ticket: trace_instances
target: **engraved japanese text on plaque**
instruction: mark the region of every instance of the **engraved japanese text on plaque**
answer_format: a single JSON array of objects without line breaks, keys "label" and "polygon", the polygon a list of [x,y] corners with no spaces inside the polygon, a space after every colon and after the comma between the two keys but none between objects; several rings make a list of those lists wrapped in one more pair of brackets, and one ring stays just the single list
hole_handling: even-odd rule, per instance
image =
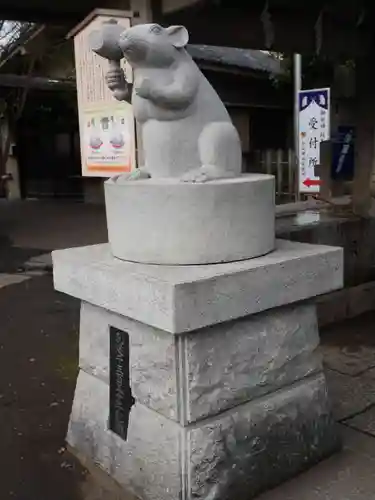
[{"label": "engraved japanese text on plaque", "polygon": [[109,424],[109,428],[124,440],[126,440],[127,436],[129,421],[129,416],[131,408],[135,402],[131,392],[129,370],[129,337],[128,333],[111,326],[110,329],[110,401]]}]

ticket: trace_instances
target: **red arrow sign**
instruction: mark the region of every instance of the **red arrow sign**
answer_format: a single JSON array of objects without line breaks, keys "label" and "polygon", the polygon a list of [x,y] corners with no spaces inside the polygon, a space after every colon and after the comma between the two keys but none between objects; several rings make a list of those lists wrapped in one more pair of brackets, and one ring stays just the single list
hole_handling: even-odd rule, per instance
[{"label": "red arrow sign", "polygon": [[308,178],[303,181],[303,185],[305,185],[307,187],[318,186],[322,184],[322,181],[320,180],[313,180]]}]

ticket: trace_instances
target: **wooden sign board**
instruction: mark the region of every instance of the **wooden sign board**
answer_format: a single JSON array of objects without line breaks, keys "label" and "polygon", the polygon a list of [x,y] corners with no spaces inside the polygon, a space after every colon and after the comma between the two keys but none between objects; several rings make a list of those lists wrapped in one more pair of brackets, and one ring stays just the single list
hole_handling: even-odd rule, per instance
[{"label": "wooden sign board", "polygon": [[[73,37],[75,58],[80,135],[82,166],[82,176],[107,177],[131,171],[136,168],[136,142],[134,117],[131,104],[117,101],[105,84],[105,75],[109,67],[107,61],[91,51],[88,39],[91,32],[100,29],[103,22],[114,19],[126,30],[131,24],[131,12],[96,10],[70,33],[68,37]],[[132,72],[130,67],[124,60],[123,65],[128,82],[132,82]]]}]

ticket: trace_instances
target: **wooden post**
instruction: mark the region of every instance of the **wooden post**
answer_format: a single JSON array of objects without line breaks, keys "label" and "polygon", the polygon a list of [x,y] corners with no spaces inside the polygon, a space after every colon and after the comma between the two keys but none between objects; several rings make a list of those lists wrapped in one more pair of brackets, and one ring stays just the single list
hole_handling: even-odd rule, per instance
[{"label": "wooden post", "polygon": [[152,2],[151,0],[131,0],[130,3],[134,16],[132,23],[133,25],[138,24],[149,23],[153,21]]},{"label": "wooden post", "polygon": [[295,157],[293,149],[288,149],[288,188],[289,202],[293,201],[297,201],[297,193],[295,190],[296,182],[295,182],[297,166],[295,161]]},{"label": "wooden post", "polygon": [[356,110],[357,116],[356,122],[357,126],[356,143],[356,156],[353,186],[352,204],[354,213],[363,216],[368,216],[371,205],[371,179],[374,162],[375,144],[375,88],[373,84],[372,70],[373,68],[373,57],[368,56],[356,60],[356,99],[357,103]]},{"label": "wooden post", "polygon": [[273,171],[272,170],[272,155],[273,151],[271,149],[267,149],[265,152],[265,170],[267,174],[272,175]]},{"label": "wooden post", "polygon": [[320,156],[319,175],[322,182],[320,192],[320,196],[325,199],[330,199],[332,194],[331,192],[332,188],[331,181],[331,174],[332,152],[332,141],[322,141],[320,144]]},{"label": "wooden post", "polygon": [[282,197],[283,193],[283,150],[279,148],[276,152],[276,170],[277,194],[279,198]]}]

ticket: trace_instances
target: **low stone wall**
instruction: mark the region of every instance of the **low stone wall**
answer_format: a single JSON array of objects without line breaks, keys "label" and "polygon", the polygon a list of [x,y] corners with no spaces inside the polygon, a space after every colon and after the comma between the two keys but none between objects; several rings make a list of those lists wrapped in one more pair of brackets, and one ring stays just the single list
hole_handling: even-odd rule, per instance
[{"label": "low stone wall", "polygon": [[345,288],[339,291],[326,294],[316,298],[318,321],[320,327],[321,327],[347,319],[352,318],[364,313],[375,309],[375,281],[373,281],[353,287]]},{"label": "low stone wall", "polygon": [[300,242],[333,246],[341,246],[344,250],[344,279],[345,289],[319,297],[317,301],[319,322],[321,326],[353,317],[375,308],[375,219],[364,219],[353,216],[338,217],[316,207],[315,210],[310,210],[293,213],[279,213],[276,226],[277,234],[279,238]]}]

